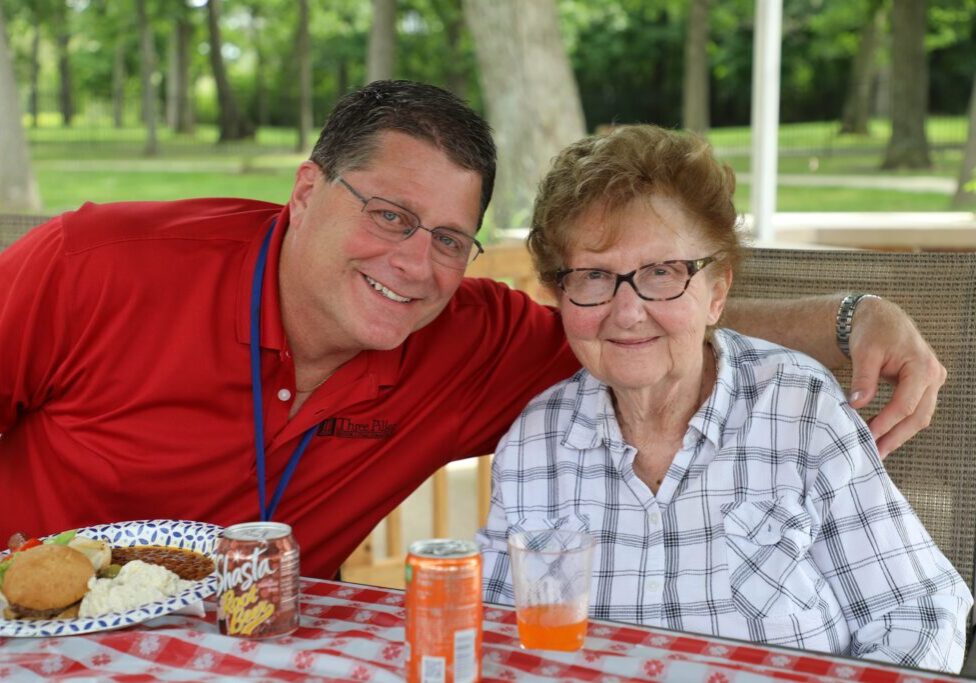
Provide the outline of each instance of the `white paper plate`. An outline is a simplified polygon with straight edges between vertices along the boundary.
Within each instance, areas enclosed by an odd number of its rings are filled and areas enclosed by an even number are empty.
[[[95,632],[120,628],[165,615],[200,601],[215,593],[218,579],[215,573],[202,580],[194,582],[188,589],[166,600],[154,602],[122,613],[113,613],[95,617],[57,620],[6,620],[0,617],[0,636],[15,637],[63,636]],[[163,545],[189,549],[211,556],[222,528],[208,523],[188,521],[162,520],[142,520],[93,526],[78,529],[78,533],[117,546]]]

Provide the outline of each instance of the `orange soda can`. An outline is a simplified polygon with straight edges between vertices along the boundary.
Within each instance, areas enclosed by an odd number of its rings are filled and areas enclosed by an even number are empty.
[[[477,544],[472,541],[433,539],[413,543],[409,547],[405,565],[406,603],[407,683],[473,683],[480,680],[482,641],[482,560]]]

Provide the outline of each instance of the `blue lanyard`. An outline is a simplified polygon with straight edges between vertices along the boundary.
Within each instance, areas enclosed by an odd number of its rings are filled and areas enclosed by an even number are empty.
[[[287,464],[272,498],[270,506],[266,506],[264,415],[263,407],[259,336],[260,332],[260,316],[262,285],[270,242],[276,221],[272,221],[271,226],[261,246],[252,280],[250,315],[250,355],[255,433],[256,470],[261,521],[270,521],[296,468],[306,448],[319,425],[314,426],[305,432]]]

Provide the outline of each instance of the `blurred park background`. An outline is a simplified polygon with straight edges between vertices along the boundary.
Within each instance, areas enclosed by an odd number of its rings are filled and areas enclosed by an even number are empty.
[[[4,41],[0,55],[0,209],[51,213],[75,208],[84,201],[147,200],[223,195],[286,201],[296,165],[307,156],[332,105],[341,94],[372,79],[393,77],[427,81],[452,90],[486,115],[497,133],[501,161],[496,199],[486,227],[488,242],[502,229],[525,227],[537,181],[556,150],[582,135],[617,124],[647,122],[702,131],[738,174],[737,207],[748,212],[751,187],[751,112],[756,0],[8,0],[0,0]],[[976,0],[783,0],[777,210],[783,212],[971,211],[976,204],[973,182],[976,52]]]

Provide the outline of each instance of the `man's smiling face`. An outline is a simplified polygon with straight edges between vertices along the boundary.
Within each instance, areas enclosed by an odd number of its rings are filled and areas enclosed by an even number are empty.
[[[403,242],[389,242],[373,234],[365,224],[371,219],[362,212],[362,202],[340,183],[330,183],[315,163],[305,162],[299,169],[290,203],[290,223],[282,249],[280,282],[286,329],[291,337],[297,325],[306,343],[313,341],[319,354],[348,354],[370,349],[391,349],[401,344],[410,333],[431,322],[444,308],[462,281],[463,271],[438,264],[431,257],[431,234],[421,229]],[[379,134],[376,149],[367,168],[345,172],[342,177],[362,195],[382,197],[408,209],[419,216],[425,226],[451,228],[473,236],[479,223],[482,176],[460,167],[435,146],[402,133],[387,131]]]

